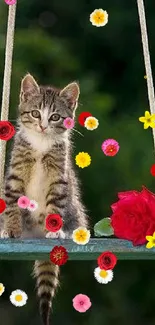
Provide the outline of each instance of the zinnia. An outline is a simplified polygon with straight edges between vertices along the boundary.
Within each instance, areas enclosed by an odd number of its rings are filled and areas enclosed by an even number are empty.
[[[68,258],[68,254],[66,249],[64,248],[66,247],[60,246],[55,246],[50,253],[50,258],[51,262],[53,262],[55,264],[60,266],[61,265],[65,264],[67,262]]]
[[[8,121],[0,121],[0,138],[1,140],[5,140],[5,141],[9,140],[13,137],[15,133],[15,129],[13,125]]]
[[[45,221],[45,225],[47,230],[51,232],[56,232],[60,230],[63,225],[63,221],[60,215],[58,214],[50,214],[46,217]]]

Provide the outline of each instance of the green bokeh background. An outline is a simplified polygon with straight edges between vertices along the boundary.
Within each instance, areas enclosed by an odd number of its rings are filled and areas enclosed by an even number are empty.
[[[76,127],[85,137],[74,133],[75,155],[80,151],[87,151],[92,156],[92,164],[83,170],[76,168],[82,181],[83,199],[89,211],[92,225],[102,218],[111,215],[110,205],[117,199],[117,192],[132,189],[140,190],[142,185],[147,186],[150,190],[155,191],[155,182],[150,173],[150,168],[154,161],[152,130],[143,131],[143,125],[138,121],[138,117],[144,115],[144,111],[148,109],[147,88],[144,76],[146,74],[144,66],[136,0],[64,0],[18,0],[14,54],[11,89],[10,114],[10,120],[14,120],[17,114],[18,100],[21,78],[29,71],[42,84],[51,84],[61,88],[73,80],[79,80],[81,91],[80,104],[76,115],[83,111],[90,111],[99,121],[99,128],[92,132],[83,129],[77,122]],[[155,261],[118,261],[114,275],[114,280],[107,285],[101,285],[94,280],[93,271],[96,266],[96,261],[86,262],[77,261],[68,263],[62,267],[61,278],[61,287],[54,301],[53,314],[51,324],[60,325],[101,325],[105,324],[138,325],[155,325],[154,305],[155,301]],[[6,290],[0,300],[0,325],[39,325],[40,321],[34,288],[35,282],[30,276],[33,262],[14,262],[0,261],[0,282],[4,283]],[[5,45],[8,6],[0,0],[0,93],[2,93]],[[148,0],[146,4],[152,65],[153,71],[155,67],[154,19],[155,5],[154,0]],[[81,314],[75,311],[72,306],[72,298],[79,293],[85,293],[92,299],[92,307],[86,314]],[[104,8],[109,14],[109,22],[105,27],[99,28],[93,27],[89,21],[89,15],[95,8]],[[26,291],[29,297],[27,305],[22,308],[15,308],[9,301],[10,292],[18,288]],[[101,150],[101,143],[108,138],[114,138],[120,143],[120,152],[114,157],[106,157]]]

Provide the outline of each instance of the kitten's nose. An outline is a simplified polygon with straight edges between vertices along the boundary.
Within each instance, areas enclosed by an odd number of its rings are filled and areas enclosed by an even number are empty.
[[[42,132],[46,129],[48,128],[46,127],[42,127],[40,124],[40,127],[42,131]]]

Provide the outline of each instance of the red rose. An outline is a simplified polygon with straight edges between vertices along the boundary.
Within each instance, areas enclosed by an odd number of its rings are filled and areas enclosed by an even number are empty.
[[[128,240],[133,242],[133,245],[141,245],[146,243],[146,235],[152,235],[155,230],[155,194],[151,192],[143,186],[142,192],[134,191],[130,191],[118,193],[119,201],[115,203],[111,206],[113,213],[111,217],[111,224],[114,230],[115,236],[119,238]]]
[[[0,198],[0,214],[3,213],[3,212],[6,208],[6,204],[4,200]]]
[[[59,214],[50,214],[46,217],[45,222],[46,229],[52,232],[56,232],[60,230],[60,229],[63,225],[63,221]]]
[[[60,246],[55,246],[50,253],[50,258],[51,262],[53,262],[55,264],[60,266],[61,265],[65,264],[67,262],[68,258],[68,254],[65,248],[66,247]]]
[[[83,112],[79,115],[78,120],[80,125],[83,126],[84,126],[84,125],[86,118],[92,116],[92,114],[88,112]]]
[[[13,125],[10,122],[6,121],[0,121],[0,138],[1,140],[5,140],[5,141],[9,140],[13,137],[15,133],[15,129]]]
[[[115,266],[117,262],[117,258],[112,252],[106,251],[108,252],[104,252],[98,257],[97,261],[98,265],[100,268],[100,269],[109,270],[113,269]]]

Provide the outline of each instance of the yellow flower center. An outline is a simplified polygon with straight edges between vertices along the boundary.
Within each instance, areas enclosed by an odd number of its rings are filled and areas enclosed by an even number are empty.
[[[76,234],[75,238],[76,236],[76,240],[81,242],[86,240],[87,236],[87,233],[85,231],[81,230]]]
[[[0,294],[3,290],[3,285],[0,285]]]
[[[18,294],[20,295],[16,295],[15,298],[15,300],[18,302],[22,301],[23,298],[22,295]]]
[[[150,123],[151,123],[151,119],[149,118],[147,118],[147,122]]]
[[[99,274],[102,278],[106,278],[108,274],[109,273],[105,270],[101,270]]]
[[[96,23],[104,22],[105,18],[105,14],[100,12],[99,12],[95,14],[94,19]]]

